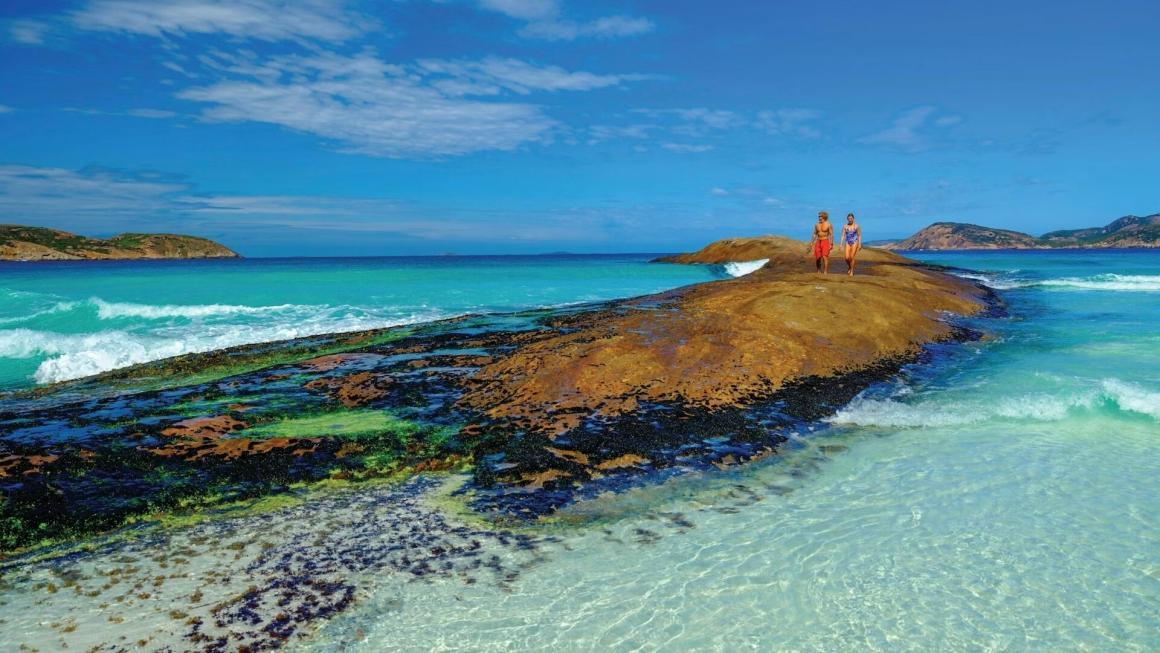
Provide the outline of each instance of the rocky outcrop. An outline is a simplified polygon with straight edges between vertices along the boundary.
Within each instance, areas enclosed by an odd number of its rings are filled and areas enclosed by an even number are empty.
[[[211,240],[192,236],[169,234],[122,234],[105,240],[92,238],[52,229],[14,225],[0,225],[0,260],[34,261],[53,260],[132,259],[227,258],[239,257],[237,253]]]
[[[694,254],[669,257],[665,261],[704,263],[757,258],[770,260],[764,268],[744,277],[709,283],[569,320],[567,332],[526,346],[486,366],[473,376],[462,402],[492,417],[514,421],[529,429],[561,435],[595,415],[608,418],[634,412],[644,403],[666,402],[707,409],[741,406],[771,395],[795,379],[831,375],[868,366],[879,360],[911,354],[924,344],[947,337],[951,327],[940,318],[943,313],[972,314],[984,306],[979,288],[947,275],[918,267],[903,257],[887,252],[866,250],[859,276],[815,274],[804,243],[782,237],[722,240]]]
[[[991,228],[970,224],[947,222],[939,222],[926,227],[910,237],[896,243],[885,245],[885,249],[914,250],[1006,249],[1036,249],[1046,247],[1033,236],[1020,232]]]
[[[722,264],[732,262],[770,260],[766,267],[777,269],[799,269],[806,272],[812,265],[813,258],[807,251],[807,243],[780,236],[767,235],[754,237],[725,239],[714,242],[695,252],[672,255],[656,258],[653,262],[685,264]],[[904,263],[908,260],[898,255],[872,248],[865,248],[859,254],[859,262],[881,262]],[[839,246],[833,258],[840,258],[841,250]],[[810,265],[802,267],[802,261],[807,261]]]
[[[965,223],[937,222],[901,241],[883,244],[882,248],[897,250],[965,250],[988,249],[1115,248],[1160,248],[1160,213],[1145,217],[1127,216],[1116,220],[1103,227],[1054,231],[1038,237],[1020,232],[986,227]]]

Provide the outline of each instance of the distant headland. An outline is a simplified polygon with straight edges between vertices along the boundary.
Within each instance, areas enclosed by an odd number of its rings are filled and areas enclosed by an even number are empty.
[[[1037,237],[1021,232],[953,222],[936,222],[903,240],[879,245],[885,249],[908,250],[1012,249],[1121,248],[1160,248],[1160,213],[1144,217],[1128,216],[1117,219],[1105,226],[1081,229],[1053,231]]]
[[[239,254],[220,244],[207,239],[186,235],[130,233],[121,234],[108,239],[97,239],[48,228],[14,225],[0,225],[0,260],[17,261],[142,259],[238,258]]]

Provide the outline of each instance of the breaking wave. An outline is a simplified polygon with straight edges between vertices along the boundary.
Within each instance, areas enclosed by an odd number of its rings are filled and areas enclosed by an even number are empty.
[[[71,334],[23,328],[0,330],[0,358],[19,358],[45,357],[32,376],[35,381],[42,384],[78,378],[114,369],[179,355],[203,352],[235,346],[331,333],[389,327],[441,319],[449,316],[438,312],[411,314],[391,317],[349,314],[335,315],[332,310],[321,315],[306,317],[302,315],[273,324],[252,325],[234,324],[199,325],[157,331],[146,334],[117,330],[92,333]]]
[[[1021,288],[1041,288],[1059,290],[1141,292],[1160,292],[1160,275],[1124,275],[1111,273],[1084,277],[1069,277],[1040,280],[1021,278],[1015,275],[1016,271],[1001,273],[988,273],[954,272],[958,276],[974,280],[995,289],[1006,290]]]
[[[1050,422],[1064,420],[1074,412],[1107,409],[1144,415],[1160,422],[1160,392],[1152,392],[1132,383],[1111,378],[1101,380],[1095,388],[1065,396],[1042,394],[1023,395],[996,402],[960,402],[926,401],[906,403],[892,399],[856,399],[827,420],[835,424],[905,428],[920,427],[943,427],[979,423],[998,418]]]
[[[761,259],[757,260],[734,262],[727,262],[722,266],[725,273],[732,277],[741,277],[756,271],[768,263],[769,259]]]
[[[1089,290],[1144,292],[1160,292],[1160,276],[1154,275],[1136,275],[1103,274],[1085,278],[1072,278],[1050,279],[1036,284],[1044,287],[1055,288]]]
[[[258,315],[292,311],[327,311],[327,307],[287,304],[271,306],[254,306],[219,304],[193,305],[164,304],[160,305],[116,302],[108,302],[96,296],[83,301],[60,301],[24,315],[14,317],[0,318],[0,324],[7,324],[29,321],[45,316],[81,310],[95,311],[97,319],[110,320],[124,318],[157,319],[184,318],[193,319],[237,315]]]
[[[321,307],[316,307],[287,304],[272,306],[254,306],[218,304],[198,305],[155,305],[130,303],[108,302],[98,298],[91,298],[88,302],[96,307],[98,317],[103,320],[121,318],[163,319],[176,317],[191,318],[199,318],[215,316],[247,314],[251,315],[296,310],[325,310]]]

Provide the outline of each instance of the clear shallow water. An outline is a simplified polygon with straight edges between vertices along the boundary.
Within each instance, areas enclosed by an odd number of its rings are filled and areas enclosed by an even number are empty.
[[[1160,651],[1160,331],[1160,296],[1147,282],[1160,277],[1160,253],[949,253],[926,258],[979,271],[1010,304],[1011,317],[976,321],[992,337],[982,342],[936,348],[933,363],[911,369],[901,380],[868,391],[815,431],[800,434],[788,455],[728,472],[686,475],[669,483],[578,505],[579,526],[533,529],[533,536],[551,535],[529,550],[504,544],[502,537],[478,535],[489,567],[456,562],[448,574],[417,577],[404,571],[414,550],[392,550],[399,540],[433,533],[442,548],[460,541],[451,528],[436,528],[442,503],[429,494],[398,499],[393,488],[320,498],[296,509],[166,531],[155,537],[6,570],[0,608],[0,641],[27,643],[43,650],[83,650],[104,642],[108,651],[146,639],[144,650],[187,648],[188,615],[204,617],[207,629],[216,633],[215,602],[289,577],[277,560],[324,566],[325,578],[357,587],[357,602],[293,649],[311,651],[455,650]]]
[[[935,365],[914,370],[901,382],[868,392],[832,419],[832,428],[804,436],[794,454],[723,476],[694,477],[582,507],[599,524],[565,532],[557,549],[510,587],[449,581],[421,585],[384,580],[363,606],[329,624],[305,650],[799,650],[1007,650],[1150,651],[1160,649],[1160,349],[1160,253],[975,253],[926,256],[936,262],[982,270],[1012,306],[1011,318],[978,322],[995,337],[983,342],[942,349]],[[1108,274],[1143,277],[1125,282]]]
[[[243,344],[433,320],[471,312],[500,311],[612,299],[649,293],[725,275],[724,269],[646,263],[653,255],[631,255],[492,257],[412,257],[344,259],[244,259],[240,260],[19,263],[0,263],[0,389],[65,380],[159,358]]]

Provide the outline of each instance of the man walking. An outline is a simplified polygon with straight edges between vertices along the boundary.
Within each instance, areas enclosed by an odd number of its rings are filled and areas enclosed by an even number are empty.
[[[819,211],[818,216],[818,221],[813,230],[813,235],[807,253],[813,251],[817,272],[828,275],[829,258],[833,245],[834,233],[826,211]]]

